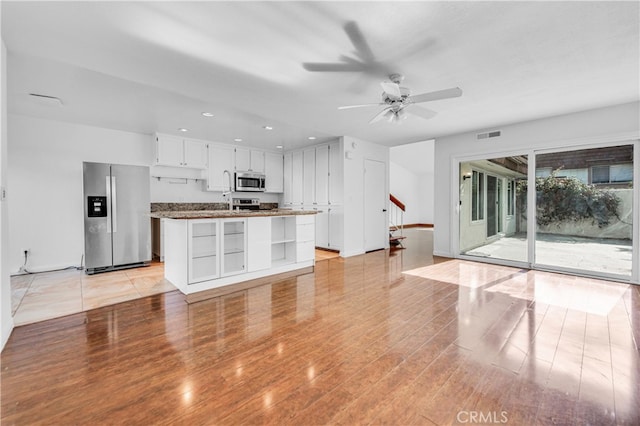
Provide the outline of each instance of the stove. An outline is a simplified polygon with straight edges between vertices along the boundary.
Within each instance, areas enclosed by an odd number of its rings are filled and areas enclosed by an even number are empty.
[[[234,210],[238,209],[243,210],[260,210],[260,200],[257,198],[232,198],[232,206]]]

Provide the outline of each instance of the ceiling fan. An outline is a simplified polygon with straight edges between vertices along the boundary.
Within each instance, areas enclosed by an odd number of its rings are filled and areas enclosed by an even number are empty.
[[[399,86],[404,78],[401,74],[389,74],[390,82],[382,82],[381,86],[383,90],[382,97],[382,102],[378,103],[344,106],[337,107],[339,110],[373,106],[383,106],[385,107],[369,121],[369,124],[385,119],[389,121],[398,123],[407,118],[407,114],[411,114],[426,119],[434,117],[437,113],[429,109],[414,104],[458,97],[462,96],[462,90],[458,87],[431,92],[411,96],[409,88]]]

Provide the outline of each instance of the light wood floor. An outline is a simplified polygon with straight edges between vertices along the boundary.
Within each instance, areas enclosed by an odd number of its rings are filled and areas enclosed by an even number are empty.
[[[431,231],[407,230],[406,249],[318,261],[314,273],[189,305],[177,291],[160,294],[16,328],[2,354],[1,391],[2,424],[393,424],[505,423],[515,425],[546,424],[640,424],[640,288],[601,281],[463,261],[432,258],[429,247]]]

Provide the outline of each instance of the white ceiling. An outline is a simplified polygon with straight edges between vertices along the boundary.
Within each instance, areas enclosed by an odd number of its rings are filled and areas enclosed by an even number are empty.
[[[288,149],[344,135],[392,146],[511,123],[639,100],[640,42],[639,2],[177,2],[2,2],[2,35],[8,50],[8,112],[144,133],[160,132],[177,134],[180,127],[190,128],[189,137],[232,143],[234,138],[242,138],[245,145],[270,148],[282,143]],[[378,107],[337,111],[337,106],[379,102],[385,71],[405,74],[404,84],[415,94],[459,86],[465,94],[460,98],[431,102],[425,105],[439,114],[429,121],[412,116],[399,125],[383,122],[367,125]],[[336,62],[341,55],[353,55],[354,49],[342,26],[355,20],[380,64],[380,74],[308,72],[301,65],[305,62]],[[65,105],[61,108],[44,106],[29,99],[28,92],[60,97]],[[207,119],[199,113],[210,110],[216,117]],[[275,128],[270,132],[261,128],[268,124]],[[306,139],[310,134],[319,138],[312,142]]]

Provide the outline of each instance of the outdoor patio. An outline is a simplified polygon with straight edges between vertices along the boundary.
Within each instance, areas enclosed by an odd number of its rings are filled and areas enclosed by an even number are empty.
[[[580,237],[550,234],[538,234],[536,244],[536,264],[583,270],[587,272],[594,272],[619,275],[630,276],[632,265],[632,240],[586,238]],[[527,241],[526,234],[522,233],[511,236],[499,238],[488,244],[467,251],[463,254],[475,256],[527,262]]]

